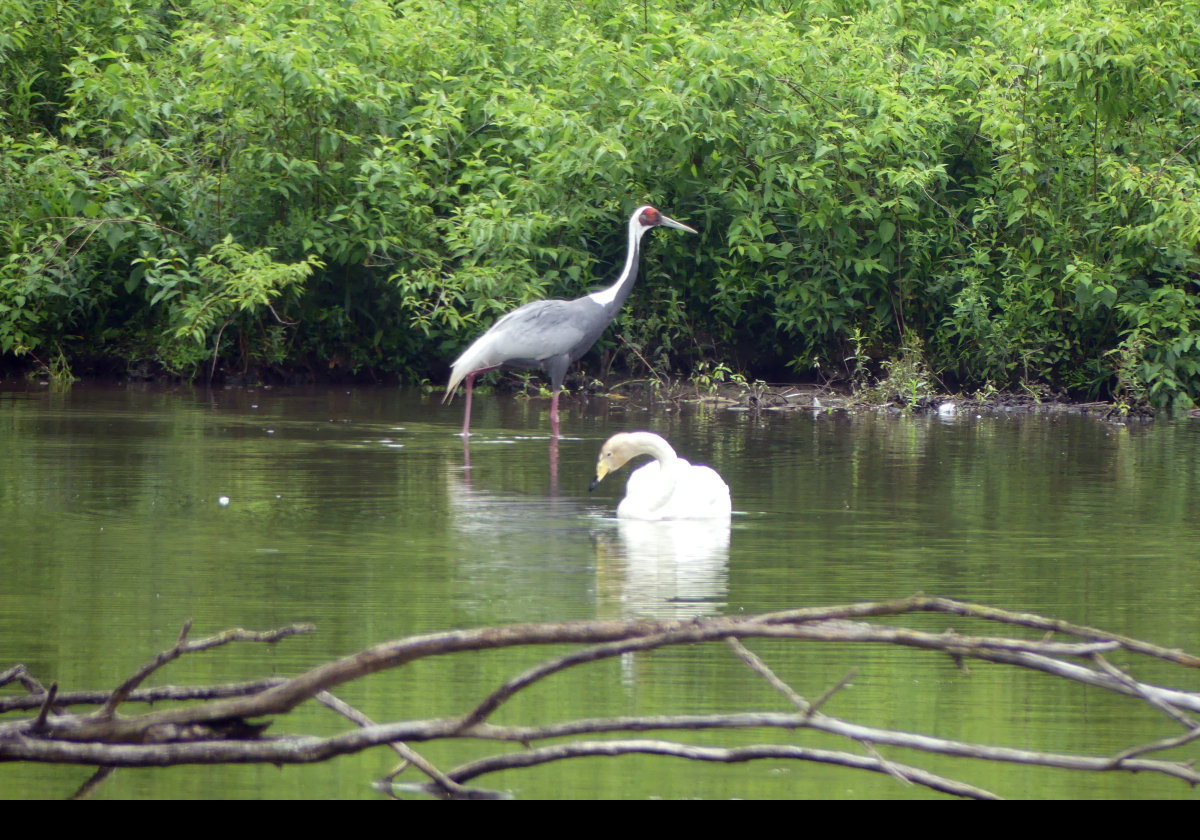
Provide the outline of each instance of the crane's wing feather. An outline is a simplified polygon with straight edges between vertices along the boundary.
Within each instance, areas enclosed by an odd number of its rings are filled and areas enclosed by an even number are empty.
[[[607,325],[608,321],[601,308],[585,299],[572,301],[552,299],[531,302],[505,315],[466,349],[454,363],[446,394],[447,398],[468,373],[507,364],[529,367],[538,367],[557,357],[568,356],[572,361],[587,350]]]
[[[563,354],[578,355],[577,347],[595,326],[591,313],[576,300],[537,300],[503,316],[490,331],[496,332],[496,347],[506,361],[535,364]]]
[[[536,365],[554,357],[572,353],[594,326],[587,310],[579,306],[579,301],[546,300],[532,302],[510,313],[496,323],[488,333],[492,337],[491,348],[493,353],[500,357],[497,363]]]

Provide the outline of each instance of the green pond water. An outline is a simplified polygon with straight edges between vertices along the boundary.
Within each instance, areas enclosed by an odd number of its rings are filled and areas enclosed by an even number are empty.
[[[64,395],[29,389],[0,392],[0,671],[17,662],[61,690],[112,688],[174,640],[188,618],[194,639],[231,627],[260,629],[311,621],[317,632],[272,645],[237,644],[185,658],[156,673],[150,684],[216,683],[290,674],[373,644],[415,633],[513,622],[628,617],[686,618],[897,598],[920,592],[1044,614],[1200,653],[1200,423],[1118,424],[1062,415],[921,417],[740,411],[692,406],[644,409],[619,401],[564,399],[563,438],[552,450],[547,401],[478,395],[468,454],[459,435],[461,400],[443,408],[437,396],[380,388],[172,390],[78,386]],[[942,655],[877,646],[752,641],[749,645],[801,694],[816,698],[854,669],[854,678],[822,710],[855,722],[989,744],[1101,754],[1180,732],[1177,726],[1138,703],[1036,674],[976,662],[964,671]],[[558,674],[504,706],[496,722],[533,724],[588,716],[788,709],[787,702],[720,644],[625,656]],[[478,784],[523,798],[686,797],[907,798],[937,796],[878,774],[775,760],[720,767],[657,757],[583,759],[485,777]],[[735,514],[730,528],[621,526],[613,516],[627,470],[588,492],[600,443],[613,432],[655,430],[691,461],[715,466],[731,487]],[[97,797],[379,798],[371,784],[396,764],[395,754],[381,748],[314,766],[120,769],[96,792]],[[338,694],[378,721],[461,714],[497,685],[552,652],[511,649],[423,661],[348,685]],[[1085,774],[922,756],[882,747],[884,754],[1012,797],[1197,798],[1182,782],[1146,774]],[[66,797],[91,774],[89,768],[0,764],[0,797]],[[686,735],[698,744],[793,743],[861,752],[860,746],[809,732]],[[347,731],[351,725],[314,703],[273,724],[270,733]],[[445,769],[498,749],[477,743],[422,745],[421,751]],[[1133,660],[1136,675],[1197,691],[1200,676]],[[946,616],[907,619],[908,627],[983,631]],[[1169,757],[1200,757],[1195,743]]]

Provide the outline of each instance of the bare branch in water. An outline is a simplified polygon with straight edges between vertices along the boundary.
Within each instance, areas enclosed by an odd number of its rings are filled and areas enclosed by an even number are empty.
[[[187,623],[173,646],[157,655],[113,691],[62,691],[44,686],[19,664],[0,673],[0,686],[19,684],[26,694],[0,698],[0,715],[26,715],[0,723],[0,762],[45,762],[88,765],[99,768],[74,794],[85,798],[118,767],[161,767],[185,764],[305,764],[385,745],[397,753],[402,762],[378,786],[387,793],[418,789],[446,798],[494,798],[499,794],[467,784],[484,775],[583,756],[657,755],[696,761],[734,763],[766,759],[824,763],[865,770],[955,796],[993,799],[994,793],[885,757],[881,748],[896,747],[923,753],[1079,771],[1156,773],[1196,785],[1200,777],[1190,761],[1155,760],[1144,755],[1200,741],[1200,726],[1189,713],[1200,712],[1200,692],[1151,685],[1112,665],[1105,656],[1117,650],[1188,668],[1200,668],[1200,658],[1139,640],[1049,618],[949,600],[919,596],[894,601],[799,609],[747,617],[715,617],[681,621],[595,621],[525,624],[430,633],[383,643],[293,676],[221,685],[140,687],[148,677],[177,659],[236,642],[276,642],[314,629],[301,624],[263,632],[235,629],[191,642]],[[1036,671],[1131,698],[1161,713],[1166,724],[1186,730],[1104,756],[1064,754],[971,743],[860,724],[824,714],[820,709],[856,675],[854,669],[811,703],[746,643],[765,638],[814,643],[864,643],[919,649],[947,656],[959,663],[976,660]],[[789,712],[734,710],[719,714],[634,716],[501,726],[488,722],[496,708],[552,674],[630,653],[722,642],[795,709]],[[331,693],[332,688],[424,658],[451,655],[485,656],[498,648],[573,645],[494,687],[480,686],[482,698],[469,710],[426,719],[377,723]],[[777,743],[717,747],[629,737],[641,733],[752,729],[765,736],[807,728],[846,739],[857,751],[822,750]],[[317,700],[356,727],[338,735],[269,737],[264,719],[284,715],[309,698]],[[486,756],[447,771],[437,767],[410,745],[448,739],[521,744],[525,749]],[[915,613],[944,614],[1038,633],[1035,638],[924,631],[879,621]],[[117,715],[117,707],[176,700],[173,708]],[[394,779],[411,767],[422,772],[428,781],[403,785]],[[79,706],[96,706],[93,711],[69,712]]]

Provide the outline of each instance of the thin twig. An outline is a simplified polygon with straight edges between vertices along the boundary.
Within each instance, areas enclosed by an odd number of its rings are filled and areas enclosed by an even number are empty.
[[[80,786],[70,798],[73,800],[81,800],[89,797],[101,783],[114,773],[117,768],[110,766],[102,766]]]
[[[1130,748],[1119,753],[1113,757],[1114,766],[1122,764],[1132,758],[1149,753],[1170,749],[1187,744],[1200,738],[1200,729],[1194,729],[1181,735]]]
[[[0,673],[0,687],[15,681],[20,683],[31,695],[44,695],[46,690],[38,680],[30,674],[23,664],[18,664]]]
[[[1109,662],[1100,654],[1096,654],[1091,658],[1103,671],[1118,680],[1133,693],[1140,697],[1152,706],[1182,725],[1191,732],[1200,729],[1200,724],[1188,715],[1167,702],[1163,698],[1145,690],[1142,684],[1120,669]]]
[[[416,751],[401,741],[393,741],[388,744],[402,759],[401,770],[408,765],[414,766],[428,775],[443,792],[451,798],[465,798],[468,791],[446,775]],[[375,722],[359,710],[327,691],[317,693],[315,699],[322,704],[363,728],[377,726]],[[392,775],[398,775],[399,770]]]
[[[854,679],[857,674],[857,669],[850,669],[839,681],[824,692],[815,700],[807,711],[807,715],[811,717],[815,716],[823,705],[840,690],[846,686]]]
[[[619,334],[618,338],[623,345],[635,354],[640,361],[644,364],[649,372],[661,386],[665,381],[664,377],[655,369],[635,346],[627,340],[624,336]]]
[[[750,668],[761,676],[793,705],[802,712],[808,713],[811,705],[789,685],[775,674],[763,660],[747,648],[736,637],[728,637],[726,642]]]
[[[206,384],[211,385],[215,374],[215,369],[219,360],[219,350],[223,333],[226,328],[231,322],[228,318],[221,326],[216,336],[214,346],[212,362],[208,375]]]
[[[883,770],[905,785],[910,786],[915,782],[907,776],[901,767],[883,757],[870,741],[861,741],[859,742],[870,755],[879,762]]]
[[[126,700],[132,691],[158,669],[183,655],[202,651],[234,642],[260,642],[273,643],[292,635],[312,632],[316,628],[309,624],[296,624],[270,631],[249,631],[239,628],[231,629],[195,642],[186,642],[191,625],[190,620],[184,624],[174,647],[160,653],[117,688],[105,704],[95,714],[98,719],[110,719],[118,705]]]
[[[57,682],[52,682],[44,698],[36,718],[32,726],[33,732],[41,732],[45,730],[49,713],[53,705],[55,697],[57,693]]]

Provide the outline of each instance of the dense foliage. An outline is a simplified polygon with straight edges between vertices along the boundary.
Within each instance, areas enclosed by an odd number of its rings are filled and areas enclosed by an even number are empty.
[[[525,0],[173,0],[6,0],[0,21],[0,354],[68,365],[105,356],[195,376],[219,360],[224,368],[441,379],[455,352],[504,310],[539,296],[576,296],[610,276],[623,255],[625,214],[645,200],[703,231],[699,238],[655,235],[636,294],[605,341],[620,363],[687,370],[716,362],[759,375],[847,376],[861,362],[917,353],[949,386],[1005,388],[1048,384],[1082,394],[1187,406],[1200,397],[1200,18],[1186,1],[1028,0],[649,3]]]

